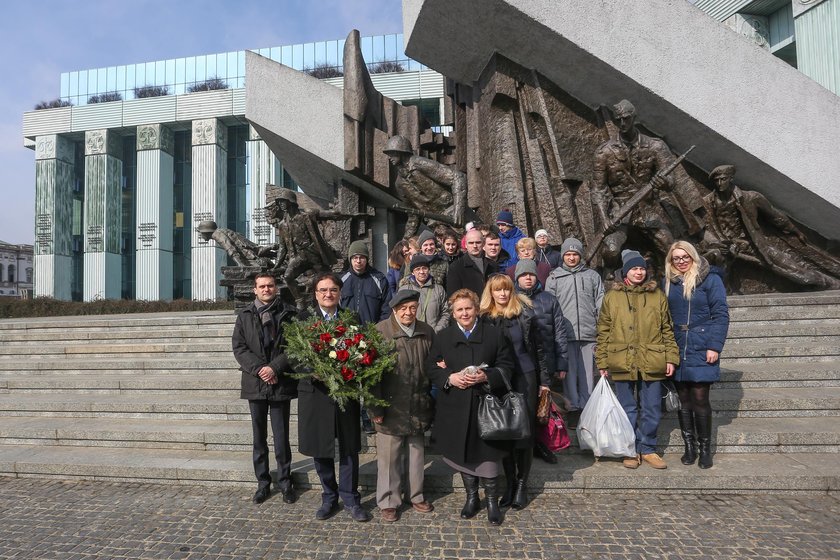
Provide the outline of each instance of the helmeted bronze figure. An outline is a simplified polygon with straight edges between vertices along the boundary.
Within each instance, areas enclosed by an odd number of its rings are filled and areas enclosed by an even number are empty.
[[[389,138],[383,151],[397,171],[395,186],[398,195],[411,208],[421,211],[450,217],[453,223],[463,224],[467,197],[467,182],[464,174],[445,165],[425,157],[414,155],[410,142],[404,136],[396,135]],[[419,224],[419,215],[409,213],[404,235],[407,238],[415,234]]]
[[[709,176],[714,185],[714,191],[704,198],[709,214],[701,248],[710,260],[728,267],[738,260],[766,268],[798,284],[817,288],[830,289],[840,289],[840,260],[808,242],[807,238],[796,226],[787,215],[776,208],[760,192],[743,190],[733,184],[732,180],[736,171],[734,165],[722,165],[713,169]]]
[[[273,252],[270,247],[262,247],[251,241],[242,234],[227,228],[219,228],[215,221],[208,220],[199,223],[196,230],[205,241],[214,240],[218,246],[226,251],[238,266],[267,268],[272,266],[270,258]]]

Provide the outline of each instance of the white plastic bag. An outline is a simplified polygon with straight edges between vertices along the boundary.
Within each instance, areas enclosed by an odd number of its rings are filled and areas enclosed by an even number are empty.
[[[577,429],[577,435],[581,449],[591,449],[596,457],[635,457],[635,432],[627,416],[605,377],[601,377],[581,414]]]

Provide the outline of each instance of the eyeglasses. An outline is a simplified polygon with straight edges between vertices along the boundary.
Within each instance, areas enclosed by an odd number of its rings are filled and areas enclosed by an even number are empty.
[[[327,294],[329,293],[336,294],[340,291],[339,290],[338,288],[320,288],[316,290],[317,293],[322,294]]]
[[[673,263],[677,263],[690,262],[693,260],[691,256],[686,255],[684,256],[672,256],[671,260]]]

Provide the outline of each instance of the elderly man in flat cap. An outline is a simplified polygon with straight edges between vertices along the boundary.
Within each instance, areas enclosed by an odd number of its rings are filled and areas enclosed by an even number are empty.
[[[429,427],[433,418],[433,406],[430,394],[430,382],[425,373],[424,364],[435,335],[433,329],[427,324],[416,319],[420,292],[402,288],[389,302],[392,312],[391,316],[377,324],[376,328],[385,337],[395,342],[398,356],[396,370],[384,376],[378,386],[373,389],[373,394],[389,403],[387,407],[370,406],[369,411],[376,430],[377,464],[378,468],[376,498],[384,522],[396,522],[399,517],[399,509],[403,502],[401,487],[405,486],[406,497],[413,509],[421,513],[429,513],[433,508],[423,495],[424,470],[424,433]],[[403,481],[402,470],[404,459],[404,447],[408,448],[407,481]]]

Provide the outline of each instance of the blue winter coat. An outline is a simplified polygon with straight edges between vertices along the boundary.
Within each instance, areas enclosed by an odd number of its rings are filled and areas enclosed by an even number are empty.
[[[516,243],[521,239],[525,237],[525,235],[518,227],[514,226],[506,232],[499,232],[499,235],[502,248],[508,253],[509,257],[507,261],[499,263],[499,270],[503,271],[508,267],[516,264],[519,261],[516,249]]]
[[[363,274],[357,274],[351,269],[344,273],[342,277],[343,286],[341,290],[340,307],[349,309],[357,313],[362,323],[377,323],[387,318],[392,313],[388,304],[392,296],[392,293],[384,273],[368,266]]]
[[[721,354],[725,343],[729,324],[729,313],[726,298],[726,291],[718,269],[711,269],[705,259],[701,259],[698,283],[689,302],[684,298],[682,278],[677,276],[671,278],[668,296],[669,309],[674,325],[674,335],[680,351],[680,363],[674,375],[674,381],[703,382],[715,382],[720,380],[720,360],[713,364],[706,363],[706,350],[713,350]]]

